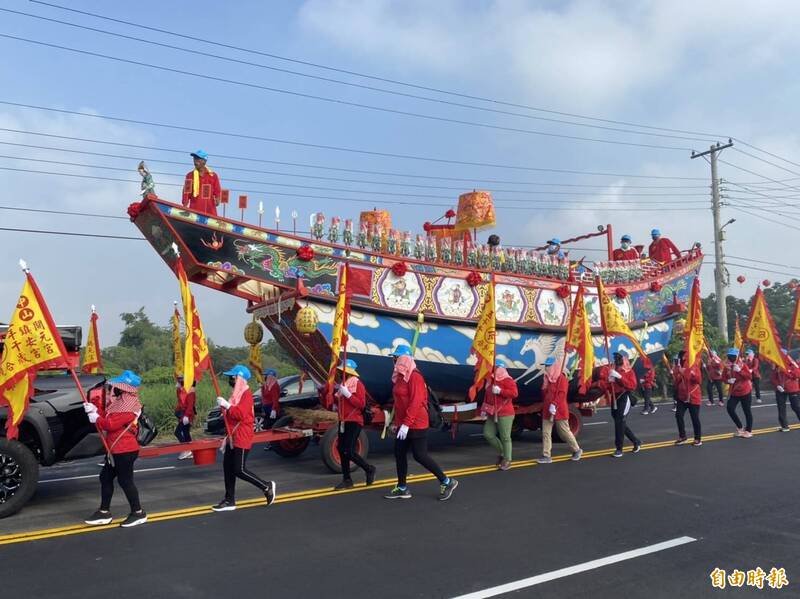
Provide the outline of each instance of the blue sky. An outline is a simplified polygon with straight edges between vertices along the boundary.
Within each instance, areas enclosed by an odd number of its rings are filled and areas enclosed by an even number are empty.
[[[0,37],[0,100],[319,144],[464,161],[622,174],[627,176],[592,176],[452,165],[245,140],[17,108],[0,104],[1,128],[186,150],[205,148],[227,187],[262,190],[249,196],[253,207],[262,199],[270,215],[280,205],[284,220],[296,208],[303,223],[314,210],[346,218],[374,205],[392,210],[397,227],[414,231],[446,210],[429,204],[454,204],[459,190],[479,186],[493,190],[500,206],[498,231],[506,245],[539,243],[553,234],[568,238],[606,222],[644,242],[651,227],[659,226],[683,248],[698,240],[711,250],[707,163],[690,159],[688,150],[656,149],[570,140],[389,114],[144,68]],[[304,2],[140,2],[132,4],[54,0],[78,9],[278,55],[407,82],[565,112],[662,127],[730,135],[799,163],[797,53],[800,6],[793,2],[610,2],[460,2],[308,0]],[[0,265],[0,294],[10,309],[21,284],[16,257],[27,257],[58,321],[84,324],[91,303],[99,306],[104,344],[115,343],[121,326],[117,314],[144,306],[156,321],[165,323],[178,290],[173,277],[146,243],[1,232],[5,253]],[[0,33],[228,79],[438,117],[570,135],[702,149],[715,137],[690,135],[694,141],[620,133],[456,107],[339,85],[148,45],[2,12]],[[796,181],[769,183],[794,177],[799,166],[755,152],[778,167],[730,150],[722,158],[759,175],[721,164],[720,176],[738,183],[761,182],[744,191],[729,184],[730,203],[750,206],[762,219],[730,206],[724,215],[738,219],[729,229],[729,255],[786,265],[800,263],[787,249],[796,243],[798,221]],[[182,174],[191,168],[190,157],[0,131],[0,141],[124,155],[128,158],[110,158],[0,144],[1,167],[135,179],[138,160],[185,160],[183,165],[149,163],[152,170]],[[137,197],[138,184],[2,171],[3,205],[124,215],[126,206]],[[0,0],[1,7],[252,62],[448,100],[589,124],[601,123],[453,97],[221,48],[22,1]],[[138,233],[127,221],[0,211],[1,226],[127,235]],[[198,288],[197,296],[210,337],[222,344],[239,344],[246,319],[241,301]],[[214,157],[220,154],[331,167],[457,178],[445,181],[253,163]],[[750,294],[757,279],[786,280],[787,276],[755,271],[755,267],[800,274],[791,268],[747,261],[748,268],[730,266],[732,278],[744,273],[749,284],[732,288],[733,294]],[[177,189],[163,185],[181,178],[156,175],[162,197],[177,198]],[[63,161],[124,169],[129,173],[19,159]],[[356,198],[362,202],[287,197],[280,193]],[[573,251],[573,256],[598,257],[595,242]],[[483,183],[487,179],[560,184],[553,186]],[[370,184],[307,178],[311,175],[368,180]],[[295,175],[226,171],[233,166]],[[704,289],[713,288],[711,268],[704,268]],[[636,178],[628,175],[698,178],[694,180]],[[231,183],[230,179],[260,180],[267,184]],[[281,183],[339,190],[301,189]],[[693,210],[666,211],[671,205]]]

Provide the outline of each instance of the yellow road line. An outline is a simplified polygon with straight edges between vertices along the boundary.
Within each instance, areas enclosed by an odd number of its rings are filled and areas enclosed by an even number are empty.
[[[100,526],[90,526],[82,524],[4,535],[0,536],[0,545],[6,545],[80,534],[97,532],[117,528],[121,520],[117,520],[108,525]],[[336,491],[331,488],[315,489],[282,494],[276,499],[275,504],[281,504],[361,492],[376,489],[392,487],[396,484],[396,479],[383,479],[377,481],[370,487],[360,484],[354,488],[342,491]],[[155,513],[148,515],[148,522],[159,522],[176,519],[204,515],[213,513],[209,505],[191,507]],[[496,465],[482,465],[448,470],[447,475],[454,477],[462,477],[498,471]],[[612,455],[614,448],[583,452],[582,460]],[[265,499],[258,498],[237,502],[237,509],[245,509],[264,505]],[[674,446],[674,440],[642,444],[642,450],[650,450]],[[703,443],[735,438],[733,433],[723,433],[703,437]],[[537,466],[536,458],[515,462],[511,466],[512,470]],[[408,476],[409,484],[432,480],[436,478],[430,473]],[[758,435],[779,432],[775,427],[753,430],[753,435]],[[570,461],[570,455],[553,457],[553,462],[561,462]],[[800,429],[800,424],[790,425],[791,429]]]

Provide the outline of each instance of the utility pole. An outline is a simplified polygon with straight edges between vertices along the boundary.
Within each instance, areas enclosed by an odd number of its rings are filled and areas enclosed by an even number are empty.
[[[692,151],[691,159],[710,155],[711,175],[712,207],[714,234],[715,264],[715,289],[717,309],[717,325],[724,341],[728,342],[728,329],[726,295],[726,289],[728,285],[728,273],[725,265],[723,247],[723,227],[731,222],[721,225],[720,208],[720,182],[717,171],[717,160],[719,152],[734,145],[730,138],[727,144],[722,145],[718,142],[710,147],[709,150],[699,153]]]

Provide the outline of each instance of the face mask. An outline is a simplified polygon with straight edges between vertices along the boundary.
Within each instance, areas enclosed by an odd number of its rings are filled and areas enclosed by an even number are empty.
[[[232,376],[231,375],[228,379],[229,386],[231,387],[235,387],[236,381],[236,377]]]
[[[551,245],[548,246],[548,253],[553,254],[557,253],[559,249],[559,246],[551,244]]]
[[[622,250],[623,249],[627,250],[630,246],[630,242],[625,241],[621,243]]]

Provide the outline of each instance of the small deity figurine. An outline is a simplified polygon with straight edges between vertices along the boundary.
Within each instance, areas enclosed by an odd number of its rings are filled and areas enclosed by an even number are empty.
[[[426,261],[433,262],[437,261],[437,250],[436,239],[429,236],[426,241],[425,256]]]
[[[462,264],[464,261],[463,244],[463,240],[456,240],[453,245],[453,257],[452,261],[456,264]]]
[[[360,223],[360,230],[357,239],[357,244],[359,248],[364,249],[367,247],[368,235],[368,228],[366,223]]]
[[[483,269],[488,269],[491,264],[491,257],[489,253],[489,248],[484,244],[478,245],[478,266]]]
[[[441,249],[441,257],[443,262],[448,264],[452,262],[452,239],[448,237],[442,240]]]
[[[411,233],[407,231],[404,231],[400,243],[400,255],[404,257],[409,257],[411,254]]]
[[[138,172],[142,178],[140,192],[142,199],[146,198],[149,194],[155,195],[155,186],[153,178],[143,160],[139,162],[138,168]]]
[[[382,249],[382,227],[380,224],[376,224],[372,234],[371,243],[371,247],[373,251],[380,252]]]
[[[513,249],[506,249],[505,252],[506,253],[505,257],[504,270],[508,272],[517,272],[517,250]]]
[[[322,239],[324,235],[325,221],[325,217],[323,213],[319,212],[315,214],[314,223],[312,227],[312,235],[318,242]]]
[[[476,246],[473,242],[468,242],[467,257],[467,265],[474,268],[478,265],[478,255],[477,251]]]
[[[332,217],[328,234],[328,240],[332,243],[338,243],[340,234],[340,225],[341,219],[337,216]]]
[[[420,260],[424,259],[425,255],[425,243],[422,236],[418,234],[415,239],[414,254],[415,259]]]
[[[499,248],[490,248],[489,251],[491,258],[492,270],[505,270],[505,255],[503,250]]]
[[[398,232],[394,229],[390,229],[388,238],[387,239],[387,251],[389,254],[396,255],[398,251]]]
[[[352,219],[346,219],[345,221],[343,235],[343,241],[346,246],[352,246],[354,239],[353,228],[353,224]]]

